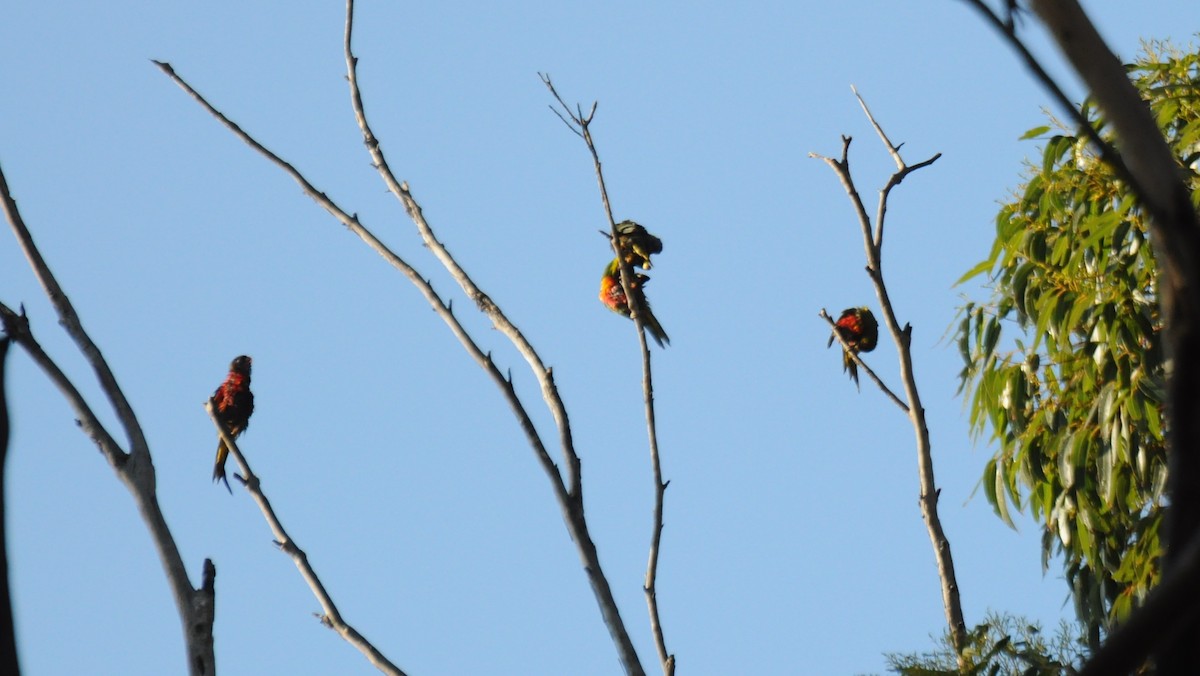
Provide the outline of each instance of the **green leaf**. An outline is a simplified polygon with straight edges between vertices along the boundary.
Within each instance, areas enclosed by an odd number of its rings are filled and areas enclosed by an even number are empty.
[[[1041,126],[1035,127],[1025,132],[1018,140],[1027,140],[1041,136],[1050,131],[1051,127],[1047,125],[1043,125]]]
[[[1074,138],[1061,135],[1054,135],[1048,142],[1043,153],[1043,161],[1042,170],[1043,174],[1050,174],[1055,164],[1061,159],[1063,154],[1069,149],[1074,142]]]
[[[1114,467],[1116,463],[1117,454],[1113,448],[1102,448],[1101,448],[1097,458],[1097,481],[1099,494],[1106,507],[1112,507],[1114,484],[1113,477]]]
[[[1000,323],[993,317],[988,319],[984,330],[982,346],[982,353],[985,358],[992,355],[998,342],[1000,331]]]

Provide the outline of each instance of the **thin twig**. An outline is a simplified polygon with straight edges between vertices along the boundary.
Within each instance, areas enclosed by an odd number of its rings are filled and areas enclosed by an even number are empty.
[[[156,478],[149,448],[140,424],[104,357],[84,329],[81,320],[35,244],[8,186],[4,173],[0,169],[0,204],[32,269],[57,312],[59,320],[91,366],[130,443],[131,449],[127,454],[99,421],[77,389],[35,341],[23,313],[19,315],[0,303],[7,333],[21,344],[64,394],[77,415],[81,428],[98,446],[134,498],[153,541],[174,597],[183,632],[189,673],[195,676],[214,673],[214,661],[211,608],[213,600],[211,590],[193,589],[177,545],[166,522],[156,495]]]
[[[912,171],[930,165],[939,158],[940,153],[916,165],[907,165],[899,155],[899,146],[891,143],[862,98],[855,89],[855,94],[870,122],[877,132],[897,167],[880,192],[876,218],[876,229],[873,235],[871,220],[851,177],[848,155],[851,138],[844,135],[841,160],[810,153],[810,157],[822,159],[834,170],[850,198],[860,225],[868,264],[867,271],[875,289],[884,321],[896,345],[900,364],[900,373],[908,403],[907,413],[916,435],[918,471],[921,491],[919,503],[935,555],[947,623],[958,656],[959,668],[965,667],[966,662],[963,653],[967,643],[967,635],[949,542],[942,527],[936,508],[940,491],[936,486],[932,462],[930,438],[913,371],[911,349],[911,326],[900,327],[889,297],[882,270],[883,221],[891,188],[898,184]],[[822,313],[827,322],[833,323],[827,313]]]
[[[669,482],[663,480],[657,436],[650,351],[646,337],[642,313],[645,309],[640,295],[632,292],[634,275],[620,248],[616,225],[603,174],[602,165],[590,129],[598,104],[594,101],[587,116],[582,114],[582,107],[577,105],[573,114],[555,88],[548,74],[539,74],[540,78],[562,109],[561,119],[583,139],[592,158],[602,203],[610,228],[610,242],[617,260],[623,291],[631,310],[631,316],[635,324],[642,356],[644,406],[655,494],[651,542],[649,547],[647,567],[643,589],[646,596],[651,631],[665,676],[674,676],[676,657],[668,651],[661,623],[657,600],[657,574],[663,524],[665,492]]]
[[[229,431],[215,411],[215,401],[211,399],[205,403],[205,408],[217,429],[219,435],[241,470],[241,475],[237,477],[259,507],[275,539],[275,544],[290,557],[321,606],[324,613],[318,617],[324,625],[336,631],[345,640],[357,649],[379,670],[393,676],[406,676],[404,672],[389,660],[364,637],[343,619],[334,602],[309,562],[306,554],[287,533],[262,489],[259,477],[253,472]]]
[[[20,345],[60,391],[75,414],[77,423],[85,434],[95,443],[102,454],[115,469],[125,465],[129,457],[99,420],[83,396],[66,375],[43,349],[34,337],[23,308],[19,314],[0,301],[0,313],[6,334]]]
[[[835,321],[823,307],[818,315],[827,321],[831,328],[832,334],[840,344],[845,352],[849,354],[859,367],[875,382],[882,392],[907,414],[909,410],[908,405],[895,394],[869,366],[861,357],[857,350],[851,349],[850,345],[838,330]]]

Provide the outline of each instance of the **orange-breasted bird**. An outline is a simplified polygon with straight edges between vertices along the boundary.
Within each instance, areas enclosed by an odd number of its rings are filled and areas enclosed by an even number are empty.
[[[663,248],[661,240],[647,231],[642,225],[630,220],[625,220],[616,224],[617,242],[626,263],[634,267],[638,267],[649,270],[652,266],[649,256],[661,253]]]
[[[878,340],[878,323],[868,307],[857,307],[844,310],[835,323],[837,333],[841,335],[850,349],[843,351],[843,361],[844,371],[849,372],[851,378],[858,387],[859,382],[856,363],[851,355],[852,353],[869,352],[876,348]],[[831,334],[827,347],[835,341]]]
[[[601,280],[599,296],[602,303],[611,310],[626,317],[631,317],[631,310],[620,281],[619,259],[614,258],[606,268]],[[664,347],[671,342],[654,315],[644,295],[643,288],[650,278],[646,275],[635,272],[631,281],[631,292],[637,294],[638,304],[642,311],[642,320],[645,327],[660,347]]]
[[[228,429],[234,439],[245,431],[254,408],[254,396],[250,389],[252,360],[249,356],[241,355],[232,361],[228,375],[214,393],[217,414]],[[227,490],[231,491],[225,472],[225,466],[228,456],[228,449],[224,441],[219,440],[213,474],[213,482],[221,481],[225,483]]]

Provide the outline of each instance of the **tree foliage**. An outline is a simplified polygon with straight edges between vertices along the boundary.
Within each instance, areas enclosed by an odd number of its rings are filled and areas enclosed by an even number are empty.
[[[1074,665],[1082,661],[1083,651],[1077,629],[1064,621],[1053,635],[1046,634],[1038,624],[1014,615],[989,612],[984,621],[970,632],[968,643],[964,650],[965,664],[960,665],[960,659],[948,634],[944,634],[933,651],[922,653],[893,653],[886,655],[889,670],[904,676],[969,676],[1021,675],[1028,674],[1042,676],[1073,673]]]
[[[1028,512],[1043,527],[1043,565],[1060,552],[1079,618],[1093,647],[1113,624],[1121,621],[1159,579],[1167,463],[1164,410],[1167,363],[1163,356],[1154,253],[1148,241],[1148,219],[1127,189],[1091,151],[1083,138],[1057,124],[1032,129],[1023,137],[1044,139],[1041,164],[1029,166],[1028,180],[998,212],[996,240],[989,256],[966,274],[962,281],[985,276],[993,293],[988,300],[966,303],[956,334],[963,360],[962,387],[970,396],[970,421],[976,436],[990,430],[999,447],[981,479],[987,497],[1000,517],[1011,524],[1012,509]],[[1150,106],[1190,185],[1195,203],[1200,199],[1200,52],[1180,53],[1164,43],[1147,44],[1141,58],[1128,68],[1132,81]],[[1089,100],[1081,109],[1103,137],[1111,138],[1106,122]]]

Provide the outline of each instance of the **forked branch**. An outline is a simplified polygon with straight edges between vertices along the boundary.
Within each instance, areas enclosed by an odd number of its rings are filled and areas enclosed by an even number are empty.
[[[81,320],[35,244],[25,224],[3,174],[0,169],[0,205],[30,265],[59,316],[59,320],[90,364],[130,443],[131,449],[127,454],[102,424],[77,388],[34,339],[27,317],[0,303],[0,314],[6,335],[22,346],[60,390],[75,413],[81,428],[96,444],[134,498],[153,541],[176,602],[184,637],[189,672],[195,676],[214,673],[213,630],[213,585],[202,583],[200,588],[192,588],[180,553],[157,500],[155,471],[146,439],[133,410],[101,352],[83,328]],[[212,567],[206,562],[205,571]]]
[[[967,635],[949,542],[943,530],[937,510],[939,491],[936,486],[932,462],[930,438],[913,370],[911,350],[911,325],[900,326],[889,296],[882,269],[882,247],[887,200],[891,190],[913,171],[930,165],[940,157],[940,153],[918,164],[908,165],[900,155],[900,145],[893,144],[873,116],[862,98],[855,89],[855,94],[868,118],[897,167],[880,192],[873,232],[871,218],[854,184],[849,165],[848,152],[851,140],[847,135],[842,137],[842,152],[839,160],[810,152],[810,157],[823,160],[833,169],[849,196],[861,229],[867,261],[867,272],[875,289],[884,321],[896,345],[907,405],[906,409],[916,437],[918,471],[921,491],[919,503],[935,555],[948,628],[959,657],[959,666],[964,667],[966,663],[961,653],[967,644]],[[885,393],[895,398],[876,377],[877,382]],[[832,323],[832,319],[822,311],[825,321]]]

